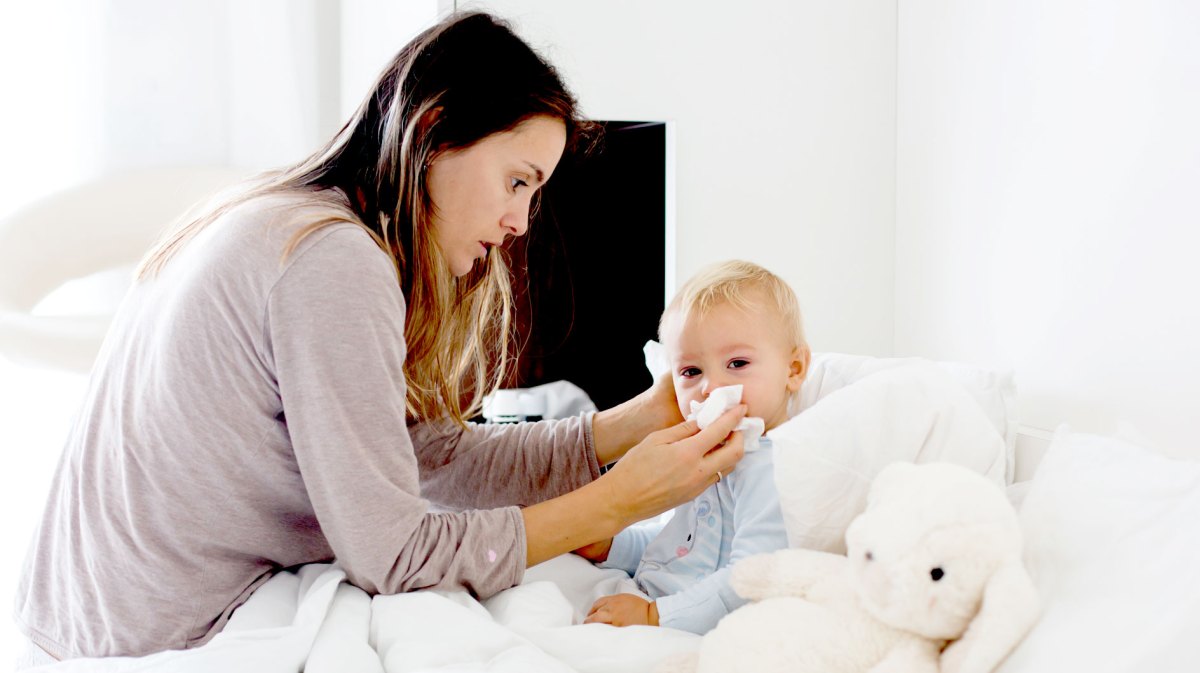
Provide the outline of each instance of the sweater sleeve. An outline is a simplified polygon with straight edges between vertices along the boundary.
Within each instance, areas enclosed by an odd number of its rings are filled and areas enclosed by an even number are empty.
[[[660,625],[703,635],[715,627],[722,617],[747,602],[733,590],[730,580],[732,566],[742,559],[755,554],[773,552],[787,547],[787,539],[778,497],[773,478],[773,466],[769,452],[747,455],[730,476],[733,496],[734,531],[728,563],[686,590],[656,599]]]
[[[469,424],[465,430],[448,421],[423,423],[409,427],[419,466],[422,493],[436,504],[457,508],[497,507],[510,505],[527,506],[567,493],[596,479],[600,473],[593,442],[591,412],[572,418],[515,424]]]
[[[370,593],[395,593],[424,588],[464,588],[483,598],[518,583],[527,561],[523,519],[516,507],[432,514],[420,492],[417,461],[405,421],[404,334],[405,304],[392,264],[365,232],[351,225],[333,225],[314,233],[287,260],[284,270],[267,298],[264,341],[280,397],[284,420],[301,477],[322,532],[352,582]]]

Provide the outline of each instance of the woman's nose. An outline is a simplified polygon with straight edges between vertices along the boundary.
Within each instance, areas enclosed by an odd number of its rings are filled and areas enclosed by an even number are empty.
[[[520,205],[515,206],[507,211],[502,218],[500,225],[514,236],[522,236],[528,231],[529,221],[530,206],[527,201],[523,201]]]

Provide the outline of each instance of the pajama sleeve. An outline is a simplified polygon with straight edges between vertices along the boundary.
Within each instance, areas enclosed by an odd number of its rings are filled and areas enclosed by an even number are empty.
[[[625,529],[615,536],[606,560],[597,564],[597,567],[622,569],[632,577],[635,574],[644,552],[651,540],[655,538],[665,525],[665,519],[652,519],[635,525]]]

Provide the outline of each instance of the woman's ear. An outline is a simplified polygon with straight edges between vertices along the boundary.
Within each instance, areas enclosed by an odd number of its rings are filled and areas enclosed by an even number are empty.
[[[443,108],[439,106],[427,110],[417,119],[416,137],[423,140],[430,134],[440,118]],[[431,149],[425,160],[425,168],[427,169],[444,150],[445,146],[431,146]]]
[[[440,117],[442,113],[443,108],[439,106],[435,106],[426,110],[419,118],[417,124],[417,129],[418,135],[422,137],[429,133]]]
[[[794,349],[790,357],[789,368],[789,373],[787,383],[787,389],[793,393],[799,391],[804,380],[807,375],[811,358],[811,352],[807,344],[803,344],[795,349]]]

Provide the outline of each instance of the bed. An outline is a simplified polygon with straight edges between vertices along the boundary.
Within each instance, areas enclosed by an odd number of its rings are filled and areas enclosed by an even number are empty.
[[[958,364],[826,354],[817,356],[798,402],[804,412],[771,433],[778,448],[776,474],[792,544],[839,551],[844,527],[859,509],[872,474],[890,460],[948,460],[970,465],[1006,489],[1019,512],[1026,539],[1026,564],[1042,595],[1042,619],[999,669],[1003,673],[1034,671],[1186,671],[1200,667],[1200,572],[1200,462],[1167,458],[1128,439],[1082,435],[1063,427],[1052,435],[1020,427],[1014,415],[1016,390],[1007,374]],[[375,598],[348,584],[337,565],[315,564],[276,575],[236,612],[225,630],[205,647],[133,659],[73,660],[36,671],[309,671],[413,672],[418,671],[653,671],[666,658],[696,650],[700,637],[672,629],[581,624],[589,606],[598,596],[637,589],[622,571],[599,569],[569,554],[529,569],[522,584],[481,602],[462,591],[428,591]]]

